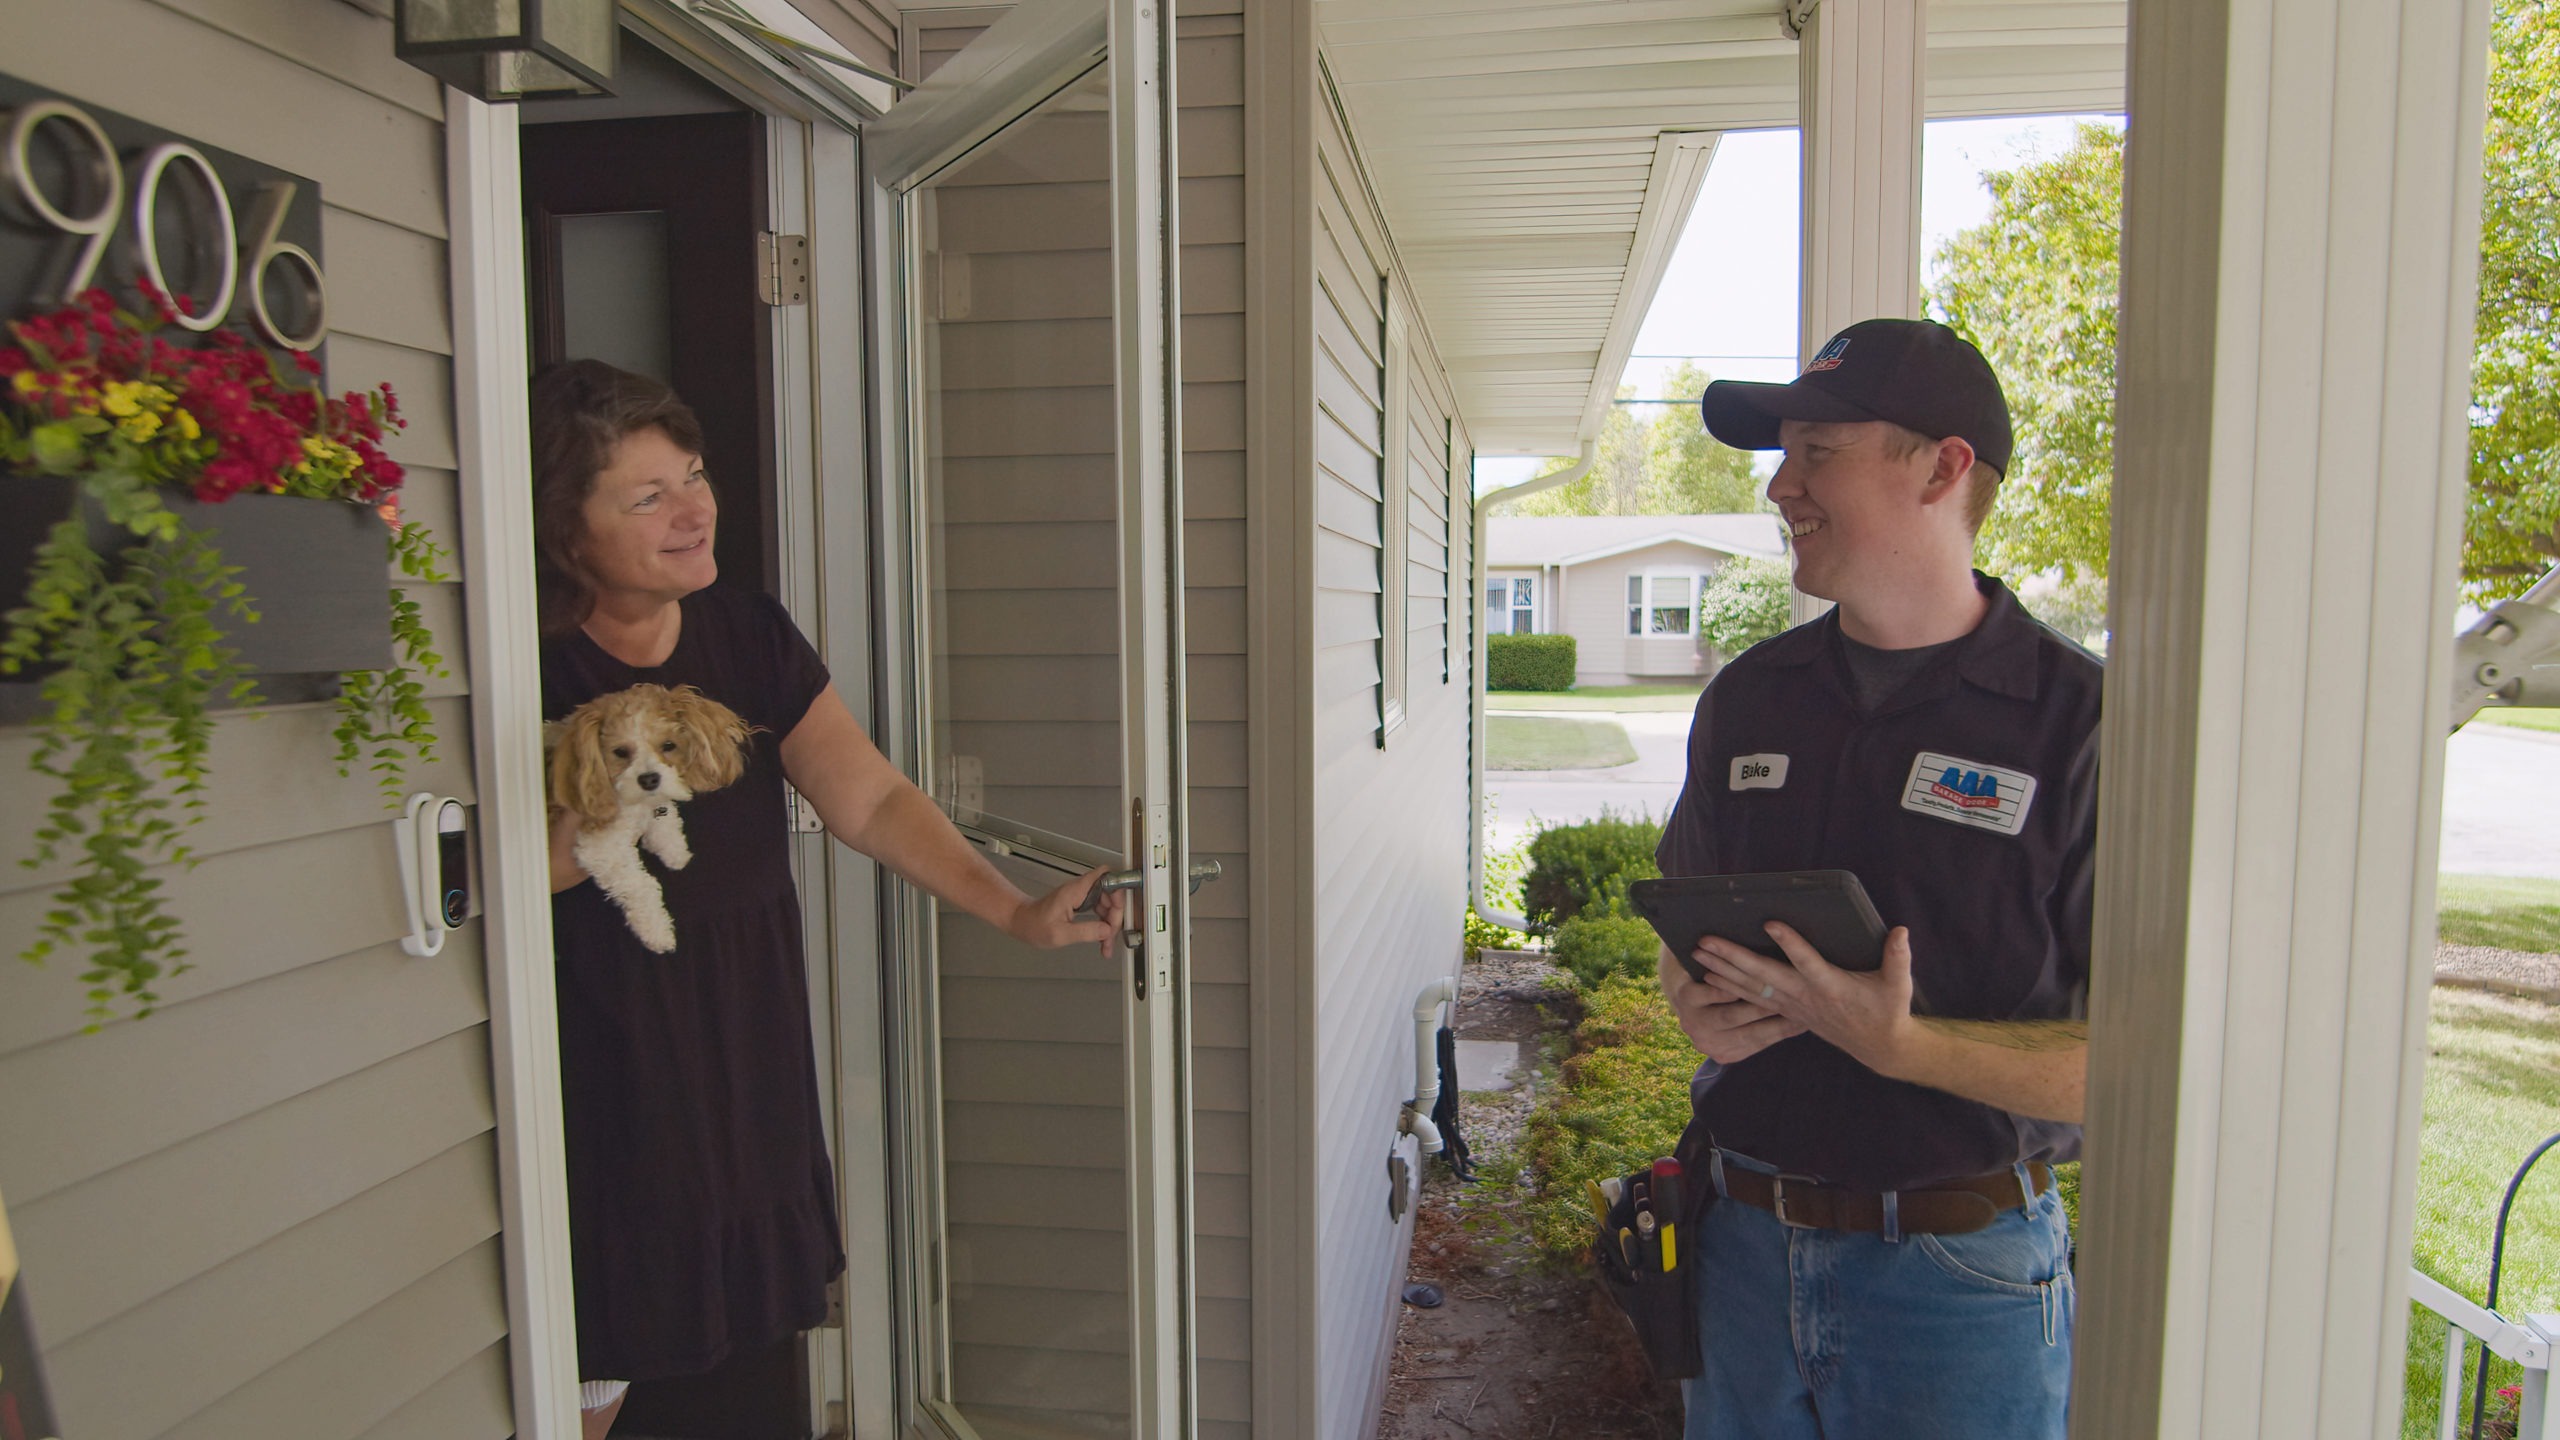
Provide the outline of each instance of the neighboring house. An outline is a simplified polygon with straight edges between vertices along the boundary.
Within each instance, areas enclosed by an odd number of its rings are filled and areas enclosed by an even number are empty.
[[[1721,661],[1695,635],[1697,601],[1703,584],[1732,556],[1780,557],[1785,551],[1777,517],[1768,513],[1621,517],[1493,517],[1486,521],[1484,602],[1493,633],[1561,633],[1576,638],[1577,685],[1618,685],[1703,678]]]
[[[1030,883],[1087,863],[1133,870],[1144,927],[1125,954],[1024,954],[818,834],[795,842],[848,1263],[840,1322],[713,1380],[720,1407],[814,1437],[1362,1437],[1378,1414],[1411,1229],[1415,1069],[1470,886],[1476,698],[1484,552],[1464,479],[1478,454],[1587,455],[1721,131],[1805,124],[1804,334],[1917,306],[1920,118],[2123,109],[2128,19],[2116,0],[1648,0],[1639,6],[1398,0],[1031,0],[1014,10],[853,0],[547,1],[540,14],[621,18],[615,97],[487,105],[396,58],[389,0],[20,0],[0,11],[7,104],[43,94],[296,177],[319,222],[332,388],[399,385],[412,513],[454,542],[451,583],[415,588],[455,670],[431,698],[444,746],[416,784],[472,807],[481,906],[435,958],[410,957],[393,830],[367,776],[336,777],[326,704],[221,719],[199,866],[167,877],[193,953],[154,1016],[84,1034],[79,959],[0,964],[0,1179],[68,1436],[563,1440],[577,1433],[526,480],[528,359],[600,353],[665,370],[705,410],[724,504],[724,572],[782,599],[890,754]],[[2151,0],[2140,23],[2129,243],[2115,637],[2103,862],[2081,1426],[2090,1434],[2259,1434],[2258,1421],[2344,1434],[2396,1404],[2424,972],[2412,874],[2430,867],[2442,650],[2467,349],[2483,7]],[[23,728],[0,730],[0,861],[25,858],[47,792]],[[12,315],[94,226],[70,213],[51,254],[15,203],[0,266]],[[63,872],[0,869],[0,951],[22,950]],[[808,46],[923,82],[904,96]],[[460,24],[520,7],[412,5]]]

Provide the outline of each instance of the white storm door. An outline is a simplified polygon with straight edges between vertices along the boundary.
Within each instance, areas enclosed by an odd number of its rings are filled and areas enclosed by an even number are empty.
[[[921,91],[873,140],[876,192],[893,213],[901,411],[912,601],[910,760],[928,791],[1028,891],[1099,865],[1123,891],[1130,923],[1109,950],[1035,951],[949,906],[919,905],[899,953],[903,1033],[896,1145],[906,1203],[909,1417],[929,1432],[994,1440],[1063,1436],[1171,1438],[1192,1434],[1187,951],[1189,883],[1184,780],[1178,423],[1169,171],[1173,120],[1168,23],[1159,4],[1033,2],[972,43],[998,56]]]

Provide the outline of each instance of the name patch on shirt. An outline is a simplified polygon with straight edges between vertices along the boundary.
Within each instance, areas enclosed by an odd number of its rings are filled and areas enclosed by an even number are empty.
[[[2035,776],[1935,752],[1917,754],[1901,802],[1903,809],[2013,836],[2021,831],[2037,786]]]
[[[1786,754],[1763,753],[1735,757],[1731,762],[1729,788],[1734,791],[1783,788],[1787,777],[1790,758]]]

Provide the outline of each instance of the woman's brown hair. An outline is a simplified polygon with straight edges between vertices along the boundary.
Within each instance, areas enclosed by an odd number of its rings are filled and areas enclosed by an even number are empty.
[[[610,465],[615,448],[629,435],[655,427],[686,452],[700,456],[705,442],[694,412],[664,383],[590,358],[553,366],[535,379],[531,400],[537,588],[540,631],[547,638],[576,629],[592,611],[594,583],[581,558],[585,533],[583,508],[601,471]]]

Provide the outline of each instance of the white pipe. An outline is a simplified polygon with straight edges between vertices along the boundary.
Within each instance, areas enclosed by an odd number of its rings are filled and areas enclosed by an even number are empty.
[[[1475,500],[1472,512],[1471,561],[1475,601],[1469,608],[1475,616],[1473,641],[1474,661],[1471,688],[1471,718],[1469,836],[1470,895],[1477,916],[1495,924],[1522,931],[1529,929],[1526,917],[1491,906],[1485,894],[1484,783],[1487,741],[1486,693],[1489,617],[1483,602],[1486,582],[1485,527],[1493,506],[1572,483],[1588,475],[1596,461],[1596,440],[1583,444],[1575,464],[1568,469],[1491,492]]]
[[[1458,988],[1455,976],[1443,976],[1426,983],[1417,995],[1412,1012],[1415,1028],[1416,1084],[1414,1098],[1406,1105],[1399,1127],[1402,1132],[1417,1136],[1424,1155],[1441,1153],[1446,1145],[1431,1117],[1440,1096],[1437,1037],[1441,1024],[1441,1007],[1447,1005],[1454,1007]]]

